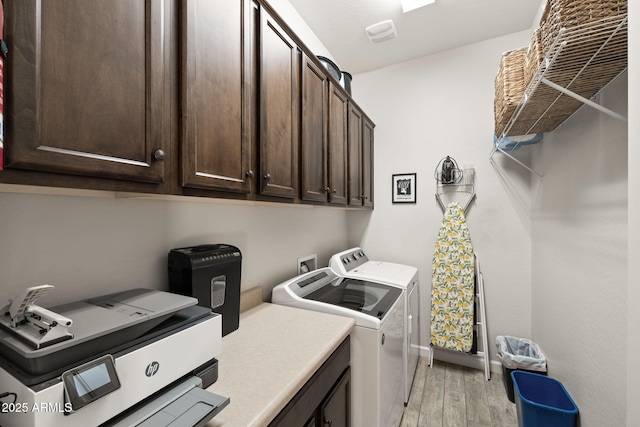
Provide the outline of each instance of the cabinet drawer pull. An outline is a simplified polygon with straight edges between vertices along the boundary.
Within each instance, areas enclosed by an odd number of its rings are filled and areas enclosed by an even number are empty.
[[[159,161],[161,161],[165,159],[165,154],[164,150],[160,149],[157,149],[154,153],[154,158]]]

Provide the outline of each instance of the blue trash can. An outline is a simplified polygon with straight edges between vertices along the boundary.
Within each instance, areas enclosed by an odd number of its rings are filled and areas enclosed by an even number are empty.
[[[546,376],[524,371],[513,371],[511,375],[516,393],[516,407],[519,427],[575,427],[578,408],[560,381]]]

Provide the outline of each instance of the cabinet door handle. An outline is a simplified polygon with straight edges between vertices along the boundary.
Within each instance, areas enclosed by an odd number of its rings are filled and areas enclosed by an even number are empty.
[[[246,172],[246,176],[249,178],[253,178],[254,177],[254,173],[253,170],[250,170]]]
[[[332,419],[330,419],[324,418],[324,425],[326,425],[330,427],[331,425],[332,427]]]
[[[270,181],[271,179],[271,175],[268,173],[264,175],[264,179],[267,181]]]
[[[336,194],[337,192],[336,188],[335,190],[334,188],[332,191],[333,194]]]
[[[157,149],[154,153],[154,158],[159,161],[163,161],[165,158],[165,154],[164,150],[160,149]]]
[[[325,191],[327,194],[331,192],[331,190],[328,186],[327,188],[326,186]]]

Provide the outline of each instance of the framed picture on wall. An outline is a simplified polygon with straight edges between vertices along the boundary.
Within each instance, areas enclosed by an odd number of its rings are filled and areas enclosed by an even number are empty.
[[[416,173],[411,173],[407,174],[392,174],[392,204],[405,203],[416,203],[416,188],[417,182]]]

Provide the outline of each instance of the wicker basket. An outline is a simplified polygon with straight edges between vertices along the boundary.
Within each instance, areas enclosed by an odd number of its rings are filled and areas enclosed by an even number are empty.
[[[525,57],[524,72],[524,80],[527,86],[530,83],[544,59],[546,52],[543,48],[542,43],[542,32],[541,28],[537,28],[533,34]]]
[[[627,14],[627,0],[547,0],[547,1],[540,24],[541,32],[542,51],[546,53],[551,47],[554,41],[560,32],[561,28],[573,27],[586,24],[606,18]]]
[[[627,14],[627,0],[547,0],[541,19],[539,28],[533,34],[525,60],[525,82],[530,82],[558,36],[562,28],[574,28],[578,26],[592,24],[598,21]]]
[[[523,96],[526,86],[524,79],[524,60],[527,48],[523,47],[503,53],[498,72],[495,79],[495,91],[494,108],[495,130],[496,135],[500,136]]]

